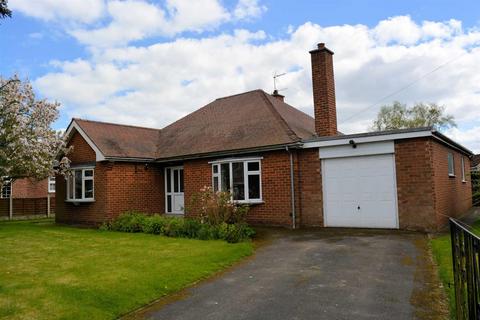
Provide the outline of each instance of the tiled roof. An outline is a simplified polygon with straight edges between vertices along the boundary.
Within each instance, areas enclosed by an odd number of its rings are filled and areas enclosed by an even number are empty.
[[[244,93],[217,99],[203,107],[166,127],[162,129],[153,129],[78,119],[73,119],[104,155],[107,158],[133,158],[156,159],[178,157],[224,151],[264,147],[294,143],[314,136],[314,119],[304,113],[261,90],[256,90]]]
[[[103,154],[107,158],[142,158],[151,159],[155,158],[156,148],[160,130],[148,128],[116,124],[94,121],[79,119],[73,119]]]
[[[257,90],[218,99],[168,126],[161,130],[157,158],[166,158],[222,151],[255,148],[266,146],[289,144],[314,135],[314,119],[300,111],[261,90]]]

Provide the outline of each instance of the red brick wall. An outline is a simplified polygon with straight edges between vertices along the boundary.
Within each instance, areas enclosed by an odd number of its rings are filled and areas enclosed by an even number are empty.
[[[247,216],[247,221],[252,224],[257,225],[263,224],[267,225],[288,226],[292,225],[291,211],[290,166],[289,154],[285,151],[275,151],[261,154],[264,158],[261,162],[262,170],[262,195],[264,203],[252,205]],[[185,188],[185,203],[188,205],[191,201],[192,195],[198,192],[203,186],[212,186],[211,166],[208,162],[214,159],[201,159],[184,162]],[[186,215],[194,215],[195,211],[191,210]]]
[[[463,215],[472,205],[472,193],[470,175],[470,159],[461,153],[435,141],[432,141],[433,169],[433,177],[435,188],[435,195],[434,199],[437,223],[440,227],[446,225],[448,221],[448,216],[459,217]],[[448,152],[452,152],[454,156],[454,166],[455,177],[449,177],[448,172]],[[464,159],[465,171],[465,182],[462,181],[461,162],[462,155]]]
[[[418,139],[412,139],[395,141],[395,154],[398,204],[399,222],[400,229],[425,230],[436,230],[434,200],[434,190],[432,160],[431,140],[427,138],[420,138]]]
[[[72,162],[72,164],[75,164],[89,162],[95,162],[96,158],[95,152],[88,144],[78,132],[73,134],[73,135],[68,144],[68,146],[73,146],[72,152],[67,155]]]
[[[163,168],[156,166],[151,166],[145,167],[145,163],[124,163],[118,162],[109,166],[109,168],[106,172],[107,185],[106,190],[106,198],[108,199],[107,208],[108,219],[111,219],[126,211],[134,210],[150,214],[162,214],[165,212],[164,207],[165,198],[164,189],[164,181]]]
[[[298,156],[298,168],[297,175],[299,182],[299,186],[295,189],[300,198],[299,209],[300,226],[308,227],[317,226],[323,226],[323,198],[322,185],[321,162],[319,158],[319,152],[317,148],[312,148],[299,151]]]
[[[15,180],[13,184],[12,193],[14,198],[46,198],[48,194],[48,178],[41,180],[36,180],[32,178],[24,178]]]
[[[465,213],[471,206],[471,186],[469,176],[470,160],[464,155],[465,162],[466,182],[462,182],[461,173],[461,153],[429,138],[417,138],[419,139],[400,140],[395,142],[397,185],[399,217],[401,229],[410,229],[430,231],[435,231],[447,224],[448,216],[457,217]],[[456,177],[448,177],[448,161],[447,156],[448,152],[453,152],[455,160],[455,169]]]

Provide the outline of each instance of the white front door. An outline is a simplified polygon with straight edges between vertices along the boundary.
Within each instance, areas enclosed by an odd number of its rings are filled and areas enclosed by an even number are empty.
[[[179,214],[184,214],[184,180],[183,167],[166,167],[165,170],[165,192],[166,196],[165,203],[165,207],[166,213]]]
[[[398,228],[397,201],[394,157],[393,153],[392,154],[378,155],[351,157],[327,159],[322,160],[322,170],[324,202],[324,212],[325,226],[332,227],[390,228]]]

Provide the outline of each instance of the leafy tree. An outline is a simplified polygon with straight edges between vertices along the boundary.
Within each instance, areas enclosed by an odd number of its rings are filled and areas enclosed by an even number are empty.
[[[64,155],[68,152],[60,132],[51,129],[51,125],[58,117],[59,102],[51,103],[44,100],[37,100],[29,81],[22,81],[16,76],[6,80],[0,76],[0,177],[7,177],[14,180],[18,178],[27,177],[42,179],[54,173],[53,167],[56,157],[61,151]],[[69,160],[63,156],[57,170],[64,172],[69,166]],[[0,179],[0,188],[4,183],[4,179]]]
[[[6,0],[0,0],[0,19],[2,19],[7,17],[11,17],[12,12],[11,11],[8,7],[7,5],[8,1]]]
[[[442,130],[447,128],[456,126],[453,115],[445,114],[445,108],[434,103],[418,103],[409,109],[406,105],[397,101],[390,105],[382,106],[372,127],[373,131],[378,131],[409,128],[428,127],[433,127],[438,130]]]

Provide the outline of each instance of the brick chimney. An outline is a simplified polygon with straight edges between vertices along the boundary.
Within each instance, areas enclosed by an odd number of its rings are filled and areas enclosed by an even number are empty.
[[[310,51],[311,56],[312,72],[313,95],[314,105],[315,129],[318,136],[332,136],[337,135],[337,120],[336,111],[335,90],[333,64],[333,52],[327,48],[326,48],[324,43],[319,43],[317,49]]]
[[[278,90],[275,89],[272,94],[272,96],[278,99],[283,102],[284,102],[284,97],[286,96],[279,94]]]

